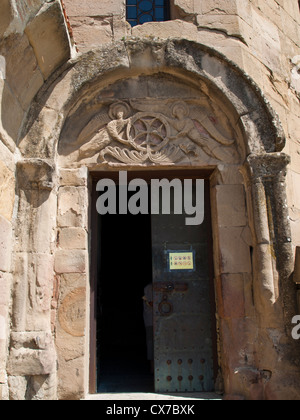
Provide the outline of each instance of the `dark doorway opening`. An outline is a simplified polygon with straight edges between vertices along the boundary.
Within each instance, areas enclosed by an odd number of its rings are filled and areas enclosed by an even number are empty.
[[[161,218],[149,215],[111,215],[99,216],[96,210],[96,203],[99,196],[95,187],[99,179],[99,174],[95,174],[93,182],[92,209],[91,265],[90,374],[90,393],[155,392],[171,392],[169,379],[180,381],[180,386],[171,389],[198,391],[204,392],[212,387],[205,384],[203,379],[217,376],[217,338],[215,320],[214,277],[213,273],[210,212],[210,196],[209,181],[205,182],[205,223],[200,228],[199,237],[194,245],[192,238],[185,239],[182,233],[187,231],[183,222],[179,230],[171,221],[172,217],[164,216],[170,227],[163,231],[159,228]],[[146,329],[143,318],[143,303],[144,289],[149,283],[153,284],[154,359],[155,377],[151,372],[151,364],[147,359]],[[173,252],[195,251],[196,276],[183,278],[181,274],[171,273],[167,268],[167,260],[163,261],[167,249]],[[145,173],[133,172],[128,173],[128,180],[142,178],[149,184],[152,179],[207,179],[209,174],[199,171],[165,171]],[[160,308],[162,303],[176,311],[177,319],[162,315]],[[155,236],[157,232],[162,235],[157,242],[161,250],[159,261],[155,257]],[[118,185],[119,173],[102,173],[102,180],[106,176]],[[203,253],[197,248],[203,243],[208,252]],[[160,387],[162,378],[168,381],[167,386]],[[157,276],[158,269],[163,270],[164,274],[161,278]],[[191,316],[188,322],[179,314]],[[207,343],[204,349],[208,354],[203,355],[202,346]],[[119,186],[116,191],[118,209]],[[194,283],[200,285],[194,293]],[[183,383],[187,378],[189,382],[187,388]],[[183,338],[183,333],[192,330],[189,334]],[[202,323],[208,335],[203,334]],[[169,336],[174,342],[170,348]],[[167,325],[173,319],[173,326]],[[194,237],[198,233],[192,229]],[[150,194],[147,203],[151,204]],[[128,191],[128,200],[132,197]],[[160,329],[166,329],[167,335]],[[163,232],[168,235],[167,240]],[[179,363],[172,363],[173,359]]]
[[[112,215],[98,216],[99,241],[98,262],[97,309],[97,392],[154,392],[154,379],[151,369],[151,365],[147,358],[146,333],[143,317],[143,301],[144,289],[152,280],[151,215],[131,215]]]

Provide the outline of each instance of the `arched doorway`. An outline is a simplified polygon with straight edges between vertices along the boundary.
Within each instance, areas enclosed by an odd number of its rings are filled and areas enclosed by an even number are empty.
[[[272,329],[284,333],[290,308],[287,303],[283,322],[282,304],[286,304],[291,288],[287,282],[291,258],[290,233],[284,206],[285,194],[285,172],[288,159],[281,151],[284,145],[284,137],[274,114],[255,85],[241,72],[223,57],[201,45],[185,41],[128,40],[79,58],[76,63],[69,63],[45,94],[41,92],[29,115],[20,144],[22,159],[18,164],[19,217],[20,225],[17,229],[19,240],[17,253],[20,281],[16,283],[16,297],[21,287],[29,289],[31,298],[26,304],[18,297],[14,302],[15,313],[25,315],[15,317],[15,332],[32,330],[48,332],[53,318],[55,327],[55,338],[44,350],[58,360],[58,371],[54,362],[35,372],[25,372],[27,376],[44,375],[46,383],[52,380],[60,398],[83,396],[87,391],[90,350],[90,299],[94,291],[90,289],[91,227],[90,199],[91,193],[90,174],[97,172],[140,171],[150,174],[154,171],[188,170],[209,171],[211,211],[213,239],[214,287],[216,296],[218,340],[218,360],[224,381],[226,394],[241,394],[248,398],[255,396],[266,398],[285,371],[269,364],[265,355],[274,352]],[[54,278],[59,292],[57,307],[49,307],[49,286]],[[34,223],[43,226],[44,243],[38,235],[27,237],[25,228]],[[48,281],[39,268],[42,261],[48,264],[52,281]],[[25,219],[29,205],[35,209],[30,220]],[[23,273],[36,273],[29,283]],[[265,348],[261,349],[257,342],[265,342]],[[48,296],[45,302],[39,295]],[[14,348],[10,357],[14,360]]]
[[[124,391],[131,389],[131,376],[127,369],[130,362],[121,366],[120,362],[124,357],[138,359],[132,348],[143,347],[143,343],[134,340],[130,333],[135,319],[143,320],[140,312],[142,291],[153,278],[154,354],[155,389],[162,392],[173,391],[213,391],[218,372],[214,287],[214,276],[211,272],[213,248],[211,238],[210,189],[210,178],[218,164],[228,165],[237,174],[242,158],[237,144],[242,141],[240,131],[232,127],[230,118],[218,103],[190,83],[184,82],[172,75],[162,73],[149,76],[143,76],[121,80],[98,92],[97,103],[92,111],[79,106],[71,122],[80,117],[82,128],[78,133],[76,142],[71,145],[66,145],[67,140],[73,136],[74,123],[67,121],[59,146],[60,166],[87,165],[91,168],[108,167],[107,178],[114,178],[120,170],[127,171],[131,178],[136,170],[142,170],[140,177],[147,178],[150,184],[156,177],[158,168],[163,172],[158,179],[175,178],[183,184],[187,178],[195,178],[195,171],[186,169],[192,167],[200,169],[207,179],[206,210],[203,226],[185,226],[185,210],[173,220],[171,216],[164,219],[163,215],[151,216],[145,223],[151,226],[144,247],[148,247],[149,269],[126,267],[126,263],[132,259],[125,251],[136,248],[132,240],[135,231],[143,232],[142,226],[132,224],[124,242],[122,226],[113,214],[109,230],[105,233],[110,219],[106,217],[98,221],[100,232],[92,248],[93,256],[99,262],[93,271],[92,282],[97,300],[91,304],[98,307],[92,315],[97,324],[91,333],[92,362],[90,375],[92,389],[95,393],[95,375],[98,374],[98,390],[113,391],[123,386]],[[187,271],[168,268],[166,260],[172,255],[185,254],[193,257],[193,267]],[[233,185],[232,190],[241,204],[242,223],[236,225],[234,220],[231,224],[241,232],[248,226],[245,205],[245,193],[242,188]],[[243,249],[244,269],[251,273],[250,248],[245,243]],[[124,315],[131,312],[133,298],[138,303],[131,319]],[[177,309],[168,314],[162,313],[161,308],[169,306]],[[96,170],[92,176],[102,178],[104,174]],[[124,377],[111,373],[124,371]],[[122,222],[128,228],[131,219]],[[142,260],[142,255],[136,251],[138,260]],[[99,231],[94,224],[92,231]],[[94,203],[91,211],[97,211]],[[179,173],[186,171],[184,178]],[[126,254],[125,261],[120,257]]]

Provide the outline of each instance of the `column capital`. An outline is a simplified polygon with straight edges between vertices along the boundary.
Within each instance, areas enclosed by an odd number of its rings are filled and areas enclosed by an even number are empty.
[[[18,184],[21,189],[26,190],[46,190],[50,191],[55,187],[56,170],[55,166],[52,162],[48,160],[36,159],[28,159],[17,162],[17,171]]]
[[[284,153],[269,153],[271,154],[256,155],[252,154],[248,156],[246,161],[245,166],[252,180],[259,179],[273,178],[277,177],[279,181],[286,177],[286,170],[291,161],[290,157]]]

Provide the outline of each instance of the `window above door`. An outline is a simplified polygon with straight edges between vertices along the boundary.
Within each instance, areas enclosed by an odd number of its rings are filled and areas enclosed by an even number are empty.
[[[149,22],[161,22],[166,21],[170,19],[170,0],[126,0],[126,15],[127,21],[132,25],[130,26],[134,26]]]

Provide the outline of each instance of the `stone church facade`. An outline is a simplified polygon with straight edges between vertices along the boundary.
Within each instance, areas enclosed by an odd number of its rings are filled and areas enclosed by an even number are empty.
[[[93,338],[95,316],[93,234],[94,180],[123,170],[149,177],[151,173],[200,173],[209,184],[212,237],[213,286],[215,299],[216,359],[216,387],[228,399],[300,399],[300,343],[292,337],[293,318],[300,313],[296,287],[300,280],[296,256],[300,240],[300,124],[300,10],[297,0],[170,0],[169,19],[163,22],[149,22],[132,26],[126,22],[126,0],[17,0],[1,0],[0,11],[0,374],[0,399],[82,399],[95,391],[95,344]],[[136,133],[142,127],[153,136],[151,142]]]

